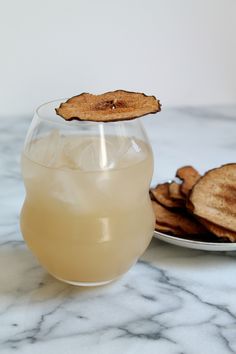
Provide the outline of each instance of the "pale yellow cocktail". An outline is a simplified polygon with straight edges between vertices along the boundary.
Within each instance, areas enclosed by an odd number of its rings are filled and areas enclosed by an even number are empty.
[[[22,172],[26,189],[26,196],[21,215],[21,229],[26,242],[41,264],[54,276],[67,282],[80,285],[89,285],[100,284],[113,280],[127,271],[137,260],[147,247],[152,237],[154,228],[154,217],[148,191],[153,169],[153,161],[151,149],[147,143],[139,139],[128,137],[107,136],[102,139],[96,136],[85,136],[79,137],[75,135],[59,136],[57,131],[50,135],[32,140],[29,152],[25,151],[22,156]],[[54,144],[57,152],[54,157],[50,144]],[[98,156],[93,155],[99,150]],[[101,153],[102,148],[105,152]]]

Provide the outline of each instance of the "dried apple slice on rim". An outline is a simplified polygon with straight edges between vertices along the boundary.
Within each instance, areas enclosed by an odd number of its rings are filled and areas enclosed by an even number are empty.
[[[64,103],[63,103],[56,109],[56,113],[67,121],[74,120],[88,121],[105,122],[109,122],[125,120],[129,120],[149,114],[158,113],[161,109],[161,105],[155,96],[148,96],[143,93],[124,91],[126,90],[117,90],[97,95],[86,93],[80,94],[69,99]]]

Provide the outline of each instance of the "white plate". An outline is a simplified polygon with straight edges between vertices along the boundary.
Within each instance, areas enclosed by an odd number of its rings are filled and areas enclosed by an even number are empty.
[[[216,242],[207,242],[191,240],[183,237],[177,237],[169,235],[156,231],[154,231],[154,237],[165,242],[176,245],[177,246],[189,248],[194,249],[209,251],[232,251],[236,250],[236,242],[234,243],[228,242],[230,243]]]

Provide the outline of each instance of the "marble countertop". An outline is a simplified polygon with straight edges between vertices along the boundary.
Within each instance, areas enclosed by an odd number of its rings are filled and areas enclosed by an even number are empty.
[[[0,119],[0,270],[0,353],[47,354],[88,354],[150,354],[155,353],[166,354],[219,354],[236,353],[236,252],[206,252],[177,247],[154,239],[141,259],[123,278],[109,285],[97,288],[78,288],[64,284],[54,279],[43,270],[24,244],[19,229],[19,214],[24,196],[24,190],[19,168],[19,156],[30,119],[19,118],[6,120]],[[201,172],[224,163],[236,161],[236,106],[216,107],[183,108],[163,110],[160,115],[143,119],[153,147],[155,158],[155,170],[153,182],[173,178],[176,168],[184,164],[194,164]]]

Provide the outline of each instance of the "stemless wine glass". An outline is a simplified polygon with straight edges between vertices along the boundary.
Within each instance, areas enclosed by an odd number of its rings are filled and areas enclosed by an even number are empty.
[[[149,195],[149,187],[153,171],[153,156],[148,140],[139,120],[105,123],[73,121],[69,122],[56,115],[55,110],[63,100],[58,100],[42,105],[37,109],[27,135],[22,156],[22,171],[26,192],[26,196],[21,214],[21,230],[27,244],[42,265],[55,277],[70,284],[87,286],[105,284],[124,274],[137,260],[147,247],[153,235],[155,220]]]

